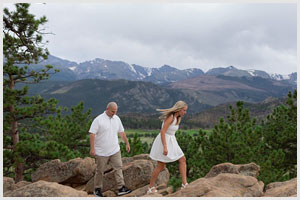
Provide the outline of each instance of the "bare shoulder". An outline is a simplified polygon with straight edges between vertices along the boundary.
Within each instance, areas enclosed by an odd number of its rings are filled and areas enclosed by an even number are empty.
[[[164,120],[165,125],[167,122],[167,124],[171,124],[172,123],[174,119],[173,120],[174,116],[172,115],[171,115]]]

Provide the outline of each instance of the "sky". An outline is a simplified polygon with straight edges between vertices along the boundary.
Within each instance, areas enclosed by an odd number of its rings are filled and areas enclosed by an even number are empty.
[[[145,67],[160,67],[166,64],[179,69],[200,68],[205,72],[212,68],[219,67],[227,67],[231,65],[240,69],[250,69],[263,70],[269,73],[289,74],[297,71],[297,5],[293,3],[203,3],[165,3],[156,1],[152,3],[125,2],[101,3],[61,3],[31,4],[30,11],[38,17],[45,15],[49,22],[44,26],[45,30],[52,33],[45,36],[45,39],[49,41],[47,47],[52,55],[78,63],[99,58],[115,61],[123,61],[129,64],[136,64]],[[4,7],[13,8],[12,4],[4,4]]]

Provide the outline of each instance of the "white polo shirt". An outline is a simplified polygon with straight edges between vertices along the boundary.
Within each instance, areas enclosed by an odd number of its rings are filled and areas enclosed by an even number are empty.
[[[93,134],[95,134],[95,151],[96,155],[101,156],[110,156],[116,153],[120,150],[120,147],[118,141],[118,133],[120,132],[124,132],[124,128],[120,119],[117,115],[115,115],[111,118],[105,112],[95,118],[91,125],[89,132]]]

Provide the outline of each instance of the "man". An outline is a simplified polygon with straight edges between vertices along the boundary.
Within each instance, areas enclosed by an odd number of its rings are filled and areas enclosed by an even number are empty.
[[[97,165],[94,180],[94,194],[97,196],[102,197],[103,181],[105,165],[109,162],[115,171],[115,177],[118,187],[118,195],[122,195],[130,193],[132,191],[125,187],[125,185],[122,170],[122,164],[120,148],[118,141],[118,132],[125,143],[127,152],[130,152],[130,146],[123,127],[122,123],[120,119],[116,114],[118,108],[116,102],[109,102],[105,112],[96,117],[92,123],[89,131],[90,135],[90,155],[95,156]]]

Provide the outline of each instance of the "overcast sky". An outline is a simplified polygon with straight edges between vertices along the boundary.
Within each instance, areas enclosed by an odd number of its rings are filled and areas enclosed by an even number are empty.
[[[204,72],[215,67],[225,67],[232,65],[240,69],[253,69],[262,70],[272,73],[288,74],[296,71],[297,59],[297,4],[272,3],[264,4],[229,3],[219,4],[197,3],[147,3],[127,2],[125,3],[80,3],[32,4],[30,11],[38,16],[45,15],[49,21],[45,26],[47,31],[55,34],[45,37],[49,40],[48,49],[52,55],[78,63],[99,58],[116,61],[122,61],[147,67],[160,67],[165,64],[181,69],[194,68],[201,68]],[[8,3],[3,5],[7,7]]]

